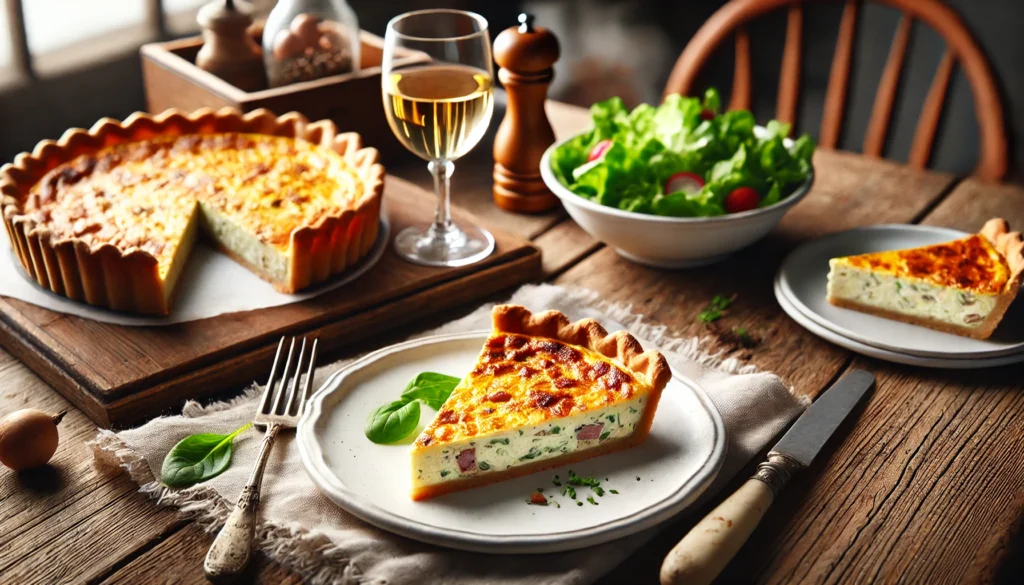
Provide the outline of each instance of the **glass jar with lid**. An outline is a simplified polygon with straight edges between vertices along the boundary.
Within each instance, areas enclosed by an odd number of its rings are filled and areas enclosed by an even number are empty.
[[[280,0],[267,18],[263,36],[263,53],[269,86],[275,87],[359,70],[360,58],[359,28],[357,17],[345,0]]]

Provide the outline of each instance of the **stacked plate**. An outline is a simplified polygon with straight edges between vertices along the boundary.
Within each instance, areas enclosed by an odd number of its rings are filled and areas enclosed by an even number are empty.
[[[851,230],[814,240],[794,250],[783,263],[775,279],[775,295],[783,310],[798,323],[816,335],[854,352],[893,362],[930,367],[962,369],[999,366],[1024,361],[1024,301],[1016,301],[992,337],[986,340],[977,340],[936,331],[833,306],[826,301],[826,290],[829,258],[936,244],[967,236],[961,232],[945,228],[914,225],[880,225]]]

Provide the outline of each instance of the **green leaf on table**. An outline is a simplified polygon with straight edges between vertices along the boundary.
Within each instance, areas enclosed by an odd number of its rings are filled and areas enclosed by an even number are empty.
[[[247,424],[228,435],[208,433],[191,435],[178,442],[165,457],[161,470],[161,476],[163,483],[170,487],[183,488],[208,480],[224,472],[230,466],[233,440],[252,425]]]
[[[414,432],[418,425],[420,414],[420,403],[415,400],[407,400],[401,399],[383,406],[375,410],[368,419],[364,431],[366,437],[375,443],[382,444],[391,443],[402,440]]]
[[[698,320],[705,324],[709,324],[723,317],[726,311],[735,299],[736,295],[728,296],[717,294],[708,305],[698,316]]]
[[[443,405],[459,382],[460,378],[432,372],[425,372],[418,375],[406,388],[400,398],[407,401],[418,400],[436,410],[440,410]]]

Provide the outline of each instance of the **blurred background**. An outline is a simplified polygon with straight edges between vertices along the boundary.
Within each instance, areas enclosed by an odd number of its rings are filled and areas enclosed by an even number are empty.
[[[44,138],[57,138],[67,127],[88,126],[103,116],[121,118],[145,107],[138,49],[144,43],[196,34],[195,11],[208,0],[5,0],[5,10],[0,12],[0,132],[0,161],[7,161]],[[364,29],[382,36],[388,19],[407,10],[444,6],[475,10],[490,20],[492,35],[516,22],[516,15],[525,9],[557,34],[563,47],[550,97],[584,106],[611,96],[621,96],[629,105],[657,101],[674,62],[694,33],[725,0],[664,1],[660,0],[349,0]],[[946,0],[961,16],[987,54],[999,81],[1011,151],[1010,181],[1021,182],[1024,165],[1024,76],[1019,65],[1024,61],[1024,0]],[[895,10],[865,1],[860,16],[841,146],[860,151],[879,80],[900,15]],[[805,11],[800,110],[797,131],[817,132],[843,3],[823,1],[809,3]],[[922,23],[915,23],[890,130],[886,158],[905,162],[920,109],[945,46],[940,37]],[[958,67],[948,94],[931,167],[967,175],[976,164],[978,137],[971,91]],[[754,111],[760,121],[773,117],[785,30],[785,12],[759,19],[751,27]],[[728,42],[705,71],[700,87],[716,85],[727,95],[733,72],[732,42]],[[274,0],[258,0],[254,3],[263,15],[273,7]],[[25,37],[20,39],[18,22],[23,21]]]

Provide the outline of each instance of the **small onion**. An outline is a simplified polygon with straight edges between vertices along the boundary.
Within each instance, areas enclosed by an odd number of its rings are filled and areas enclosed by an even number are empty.
[[[23,409],[10,414],[0,421],[0,463],[16,471],[42,466],[47,463],[56,451],[59,440],[57,426],[68,411],[64,410],[54,416],[35,409]]]

